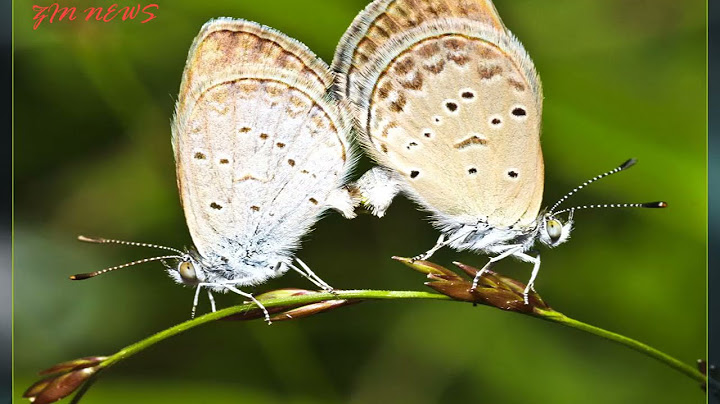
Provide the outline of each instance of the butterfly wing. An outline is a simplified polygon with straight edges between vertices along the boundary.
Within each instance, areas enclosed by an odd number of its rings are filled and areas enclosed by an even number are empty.
[[[275,253],[288,255],[321,214],[334,203],[352,163],[348,141],[348,118],[342,104],[330,102],[326,96],[333,79],[328,66],[303,45],[275,30],[244,20],[217,19],[205,25],[191,47],[183,77],[173,125],[173,146],[176,162],[178,186],[188,226],[196,248],[203,257],[226,257],[239,254]]]
[[[332,67],[341,74],[337,84],[340,95],[353,102],[365,149],[382,165],[396,172],[406,192],[429,210],[439,215],[486,221],[493,226],[530,225],[536,219],[542,198],[544,173],[540,141],[540,127],[542,108],[542,88],[532,62],[522,46],[506,29],[490,0],[380,0],[374,2],[358,15],[340,42]]]

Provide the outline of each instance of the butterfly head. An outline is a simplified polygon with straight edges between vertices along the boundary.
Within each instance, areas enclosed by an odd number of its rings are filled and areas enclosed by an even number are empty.
[[[573,212],[572,210],[568,218],[564,223],[559,217],[554,216],[552,213],[544,214],[541,221],[538,236],[538,240],[549,247],[555,247],[565,242],[569,239],[573,224]]]
[[[178,283],[190,286],[195,286],[201,283],[205,280],[205,273],[202,268],[202,265],[189,253],[187,253],[182,255],[179,259],[176,267],[168,267],[168,274]]]

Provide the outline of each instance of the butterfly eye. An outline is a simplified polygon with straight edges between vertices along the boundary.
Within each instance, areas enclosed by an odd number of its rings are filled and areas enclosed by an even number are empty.
[[[559,221],[554,219],[551,219],[546,222],[546,230],[548,235],[553,242],[558,241],[561,236],[562,232],[562,225]]]
[[[183,281],[188,284],[194,284],[198,282],[195,271],[194,266],[190,261],[182,261],[178,267],[178,271]]]

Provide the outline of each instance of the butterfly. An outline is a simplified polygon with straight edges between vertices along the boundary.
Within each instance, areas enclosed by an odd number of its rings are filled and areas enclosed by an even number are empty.
[[[246,20],[219,18],[205,24],[191,46],[183,75],[172,126],[172,140],[180,198],[194,246],[186,251],[159,245],[80,236],[81,241],[130,245],[169,250],[171,255],[149,258],[91,273],[75,275],[71,279],[84,279],[124,267],[151,261],[163,261],[171,278],[178,283],[196,288],[193,309],[194,314],[201,288],[206,288],[214,311],[215,305],[211,292],[234,292],[251,299],[264,311],[269,323],[268,311],[250,294],[237,287],[256,285],[293,269],[323,289],[330,290],[330,286],[312,272],[294,253],[303,237],[326,210],[335,209],[348,219],[354,217],[353,200],[345,184],[355,160],[349,139],[351,117],[347,104],[335,101],[328,95],[333,83],[333,76],[328,66],[304,45],[271,28]],[[177,260],[176,266],[168,265],[165,260]]]
[[[531,253],[536,241],[553,248],[567,241],[572,231],[574,210],[600,206],[581,206],[559,211],[554,210],[568,197],[590,183],[630,167],[636,160],[630,160],[615,169],[596,177],[569,193],[550,209],[541,211],[544,183],[544,164],[540,141],[543,100],[541,81],[530,57],[520,42],[505,26],[491,0],[375,0],[355,18],[339,43],[332,67],[338,74],[336,85],[337,96],[352,103],[361,143],[378,165],[363,175],[355,184],[362,203],[376,215],[382,217],[397,194],[402,192],[432,216],[434,226],[442,233],[434,247],[413,259],[426,260],[442,247],[481,252],[493,256],[472,281],[474,291],[480,278],[495,262],[511,256],[534,265],[524,294],[526,304],[540,267],[540,255]],[[665,207],[664,201],[640,204],[599,205],[610,207]],[[566,220],[560,219],[562,213],[569,213]]]

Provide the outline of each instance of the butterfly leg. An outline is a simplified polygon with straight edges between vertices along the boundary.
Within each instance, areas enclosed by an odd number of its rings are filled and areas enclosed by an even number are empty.
[[[494,263],[499,261],[511,255],[516,255],[522,251],[522,245],[509,245],[507,250],[496,256],[491,258],[480,271],[478,271],[473,280],[472,286],[470,290],[472,292],[476,290],[480,279],[484,273],[486,273]]]
[[[539,254],[534,257],[528,254],[521,252],[519,252],[514,255],[524,261],[528,262],[533,263],[533,270],[531,276],[523,293],[523,296],[525,304],[529,304],[529,300],[528,297],[530,290],[535,291],[534,287],[534,283],[539,272],[541,262]]]
[[[216,312],[217,311],[215,301],[213,296],[210,290],[208,288],[207,292],[211,307],[212,312]]]
[[[434,253],[444,246],[449,245],[459,240],[469,236],[474,230],[475,232],[475,227],[471,226],[464,226],[458,230],[454,233],[452,238],[448,238],[445,234],[441,234],[436,243],[431,249],[424,253],[416,256],[411,259],[413,261],[422,260],[426,260],[431,257]]]
[[[441,234],[438,239],[435,245],[429,250],[424,253],[418,255],[411,258],[411,261],[426,260],[429,258],[437,251],[447,244],[447,240],[445,235]]]
[[[242,296],[250,299],[254,303],[263,311],[265,320],[268,325],[272,324],[269,314],[265,306],[252,295],[252,294],[244,292],[236,288],[230,283],[220,283],[221,286],[233,292]]]
[[[388,170],[380,167],[375,167],[366,172],[363,176],[350,186],[357,202],[369,209],[372,214],[379,217],[383,217],[395,197],[401,190],[402,183],[397,179],[395,174]]]
[[[196,308],[198,304],[199,299],[199,295],[202,285],[203,284],[198,284],[194,295],[193,304],[191,312],[191,319],[195,317],[196,312]]]
[[[302,269],[299,268],[292,264],[287,265],[295,271],[321,289],[328,292],[332,292],[333,288],[318,276],[299,258],[294,258],[298,263]]]

